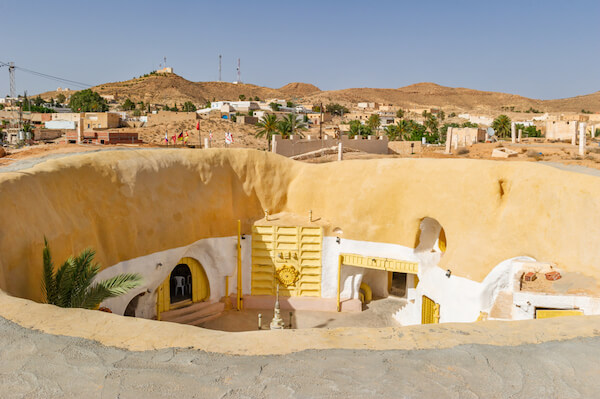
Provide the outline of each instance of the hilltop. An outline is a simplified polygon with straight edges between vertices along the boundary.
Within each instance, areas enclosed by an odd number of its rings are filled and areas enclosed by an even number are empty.
[[[198,105],[204,105],[207,101],[220,100],[239,100],[240,95],[244,95],[248,99],[257,97],[262,100],[270,98],[286,98],[303,97],[320,91],[318,87],[304,83],[290,83],[278,89],[274,89],[245,83],[236,84],[227,82],[193,82],[171,72],[170,74],[153,74],[120,82],[102,84],[91,88],[103,95],[114,95],[119,99],[129,98],[135,102],[143,101],[145,103],[174,105],[174,103],[181,104],[187,101],[191,101]],[[52,97],[56,98],[59,93],[54,91],[41,94],[43,98],[48,99]]]
[[[98,85],[91,89],[105,95],[114,95],[120,99],[129,98],[135,102],[172,105],[191,101],[198,106],[204,105],[207,101],[220,100],[238,100],[241,94],[247,99],[258,97],[262,100],[273,98],[280,98],[309,103],[320,103],[338,102],[348,105],[362,101],[390,104],[407,108],[442,108],[449,111],[468,112],[497,112],[510,107],[522,112],[531,108],[545,112],[579,112],[583,109],[600,113],[600,91],[591,94],[556,100],[539,100],[512,94],[442,86],[434,83],[419,83],[399,88],[352,88],[339,90],[323,91],[311,84],[295,82],[279,88],[271,88],[242,83],[238,84],[226,82],[193,82],[175,74],[152,74],[126,81]],[[47,92],[40,95],[46,99],[57,96],[59,92]]]

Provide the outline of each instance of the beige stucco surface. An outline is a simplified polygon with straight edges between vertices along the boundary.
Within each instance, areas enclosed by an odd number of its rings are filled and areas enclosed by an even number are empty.
[[[56,260],[60,261],[88,246],[98,250],[97,260],[104,266],[167,249],[183,246],[203,238],[230,236],[237,234],[236,220],[241,218],[243,233],[250,234],[252,223],[264,217],[264,211],[305,215],[312,209],[314,219],[327,220],[326,236],[336,227],[343,228],[344,238],[415,246],[420,220],[428,216],[439,221],[446,233],[448,247],[439,266],[452,270],[453,275],[480,281],[501,261],[516,256],[527,255],[542,261],[556,262],[559,268],[596,279],[600,272],[598,262],[600,248],[597,244],[600,227],[600,185],[597,177],[565,171],[531,162],[501,162],[451,159],[394,159],[360,160],[323,164],[306,164],[268,153],[251,150],[163,150],[136,152],[107,151],[47,161],[25,170],[0,174],[0,208],[2,212],[2,228],[0,232],[0,288],[15,296],[39,300],[43,236],[47,237]]]
[[[210,352],[240,355],[255,355],[286,354],[311,349],[340,349],[400,350],[449,348],[467,343],[488,345],[509,346],[566,340],[578,337],[592,337],[600,335],[600,316],[582,316],[512,322],[491,321],[474,323],[452,323],[391,328],[344,328],[259,331],[233,333],[203,329],[197,327],[137,318],[124,317],[98,311],[78,309],[66,309],[9,296],[0,291],[0,316],[28,328],[33,328],[45,333],[91,339],[106,345],[136,351],[177,347],[203,350]]]

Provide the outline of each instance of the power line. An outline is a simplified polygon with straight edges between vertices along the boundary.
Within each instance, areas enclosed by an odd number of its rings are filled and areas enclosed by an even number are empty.
[[[66,83],[83,88],[87,88],[92,87],[92,85],[68,79],[62,78],[55,76],[35,71],[25,68],[17,66],[13,66],[13,68],[24,72],[32,74],[37,76],[42,77],[59,82]],[[5,62],[0,61],[0,66],[12,66]]]

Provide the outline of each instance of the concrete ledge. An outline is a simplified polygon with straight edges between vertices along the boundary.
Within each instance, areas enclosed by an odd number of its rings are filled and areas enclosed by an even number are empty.
[[[477,344],[501,346],[511,346],[565,340],[581,337],[600,337],[600,316],[580,316],[513,322],[492,321],[473,323],[454,323],[391,328],[348,328],[259,331],[230,333],[165,322],[125,317],[98,311],[78,309],[64,309],[9,296],[0,290],[0,316],[23,327],[32,328],[45,333],[90,339],[105,345],[135,351],[171,348],[187,348],[225,354],[250,355],[286,354],[309,349],[355,349],[388,350],[432,349],[449,348],[466,344]]]

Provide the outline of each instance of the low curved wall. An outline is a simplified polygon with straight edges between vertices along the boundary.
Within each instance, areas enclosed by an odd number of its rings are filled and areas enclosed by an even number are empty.
[[[0,232],[0,288],[15,296],[40,300],[43,236],[47,237],[57,263],[88,246],[98,250],[97,259],[104,267],[158,252],[182,247],[206,238],[235,236],[236,220],[241,218],[243,233],[250,234],[251,223],[263,217],[263,210],[304,215],[311,209],[314,216],[343,229],[344,239],[395,244],[415,248],[421,219],[428,217],[437,220],[446,231],[447,249],[439,264],[442,269],[452,269],[452,275],[480,282],[501,261],[518,256],[529,256],[539,260],[556,262],[562,270],[579,272],[595,279],[599,276],[597,236],[600,229],[598,177],[563,171],[537,163],[423,159],[389,159],[348,161],[324,164],[305,164],[268,153],[251,150],[212,150],[107,151],[47,161],[20,172],[0,173],[0,208],[2,212],[2,228]],[[333,236],[327,227],[324,235]]]

